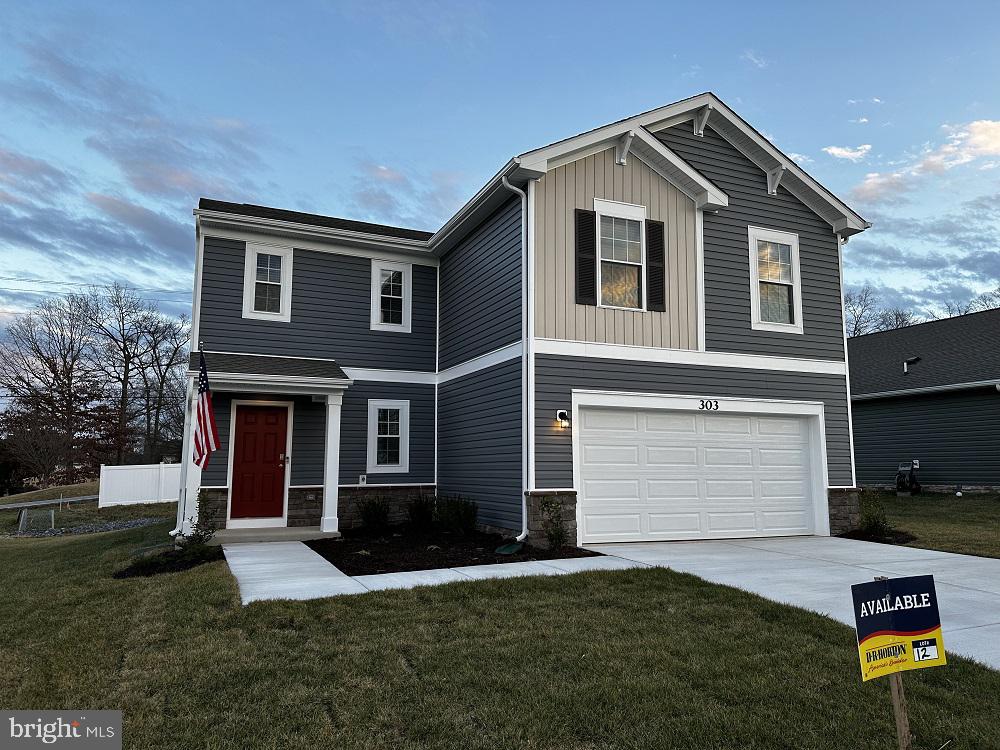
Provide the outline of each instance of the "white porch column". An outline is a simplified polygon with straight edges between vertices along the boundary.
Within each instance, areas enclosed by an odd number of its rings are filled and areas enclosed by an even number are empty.
[[[327,395],[324,478],[323,506],[321,524],[321,532],[338,532],[338,496],[340,437],[342,393]]]
[[[195,425],[193,415],[197,394],[194,377],[188,377],[186,397],[185,419],[180,460],[181,470],[177,518],[177,524],[174,531],[186,536],[191,532],[192,519],[197,520],[199,511],[198,500],[198,491],[201,479],[201,469],[193,461],[193,434]]]

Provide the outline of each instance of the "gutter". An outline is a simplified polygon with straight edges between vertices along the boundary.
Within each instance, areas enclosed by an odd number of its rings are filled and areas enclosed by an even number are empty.
[[[532,426],[529,417],[530,370],[528,364],[532,357],[531,346],[533,332],[529,325],[529,312],[532,308],[529,292],[529,280],[531,276],[531,266],[528,248],[528,196],[525,191],[511,184],[508,180],[507,173],[516,160],[512,160],[498,175],[503,186],[521,198],[522,285],[522,425],[522,472],[523,486],[521,498],[522,531],[516,538],[516,542],[523,542],[528,536],[527,490],[530,489],[529,468],[532,458],[528,442],[524,438]],[[477,194],[470,203],[477,201],[481,197]]]
[[[851,396],[851,401],[869,400],[894,397],[966,390],[990,387],[994,387],[1000,392],[1000,379],[989,380],[918,388],[873,393],[855,394]]]

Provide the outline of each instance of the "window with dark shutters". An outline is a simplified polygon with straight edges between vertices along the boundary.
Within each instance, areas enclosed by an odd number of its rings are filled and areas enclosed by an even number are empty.
[[[596,212],[582,209],[575,209],[575,218],[576,304],[597,306],[597,290],[596,279],[597,273]]]
[[[647,310],[665,312],[665,261],[664,238],[664,223],[647,219],[645,223],[646,227],[647,298]]]

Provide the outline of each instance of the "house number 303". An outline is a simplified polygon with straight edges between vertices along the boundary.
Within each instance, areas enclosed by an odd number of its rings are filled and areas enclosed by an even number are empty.
[[[711,400],[701,399],[700,401],[699,410],[709,410],[714,411],[719,409],[719,400]]]

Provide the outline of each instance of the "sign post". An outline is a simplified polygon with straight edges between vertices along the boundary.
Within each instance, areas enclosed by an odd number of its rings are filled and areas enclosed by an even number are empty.
[[[863,681],[888,675],[896,726],[899,750],[910,750],[912,746],[906,701],[901,671],[946,665],[937,599],[932,575],[891,579],[878,577],[872,582],[852,586],[859,654]]]

